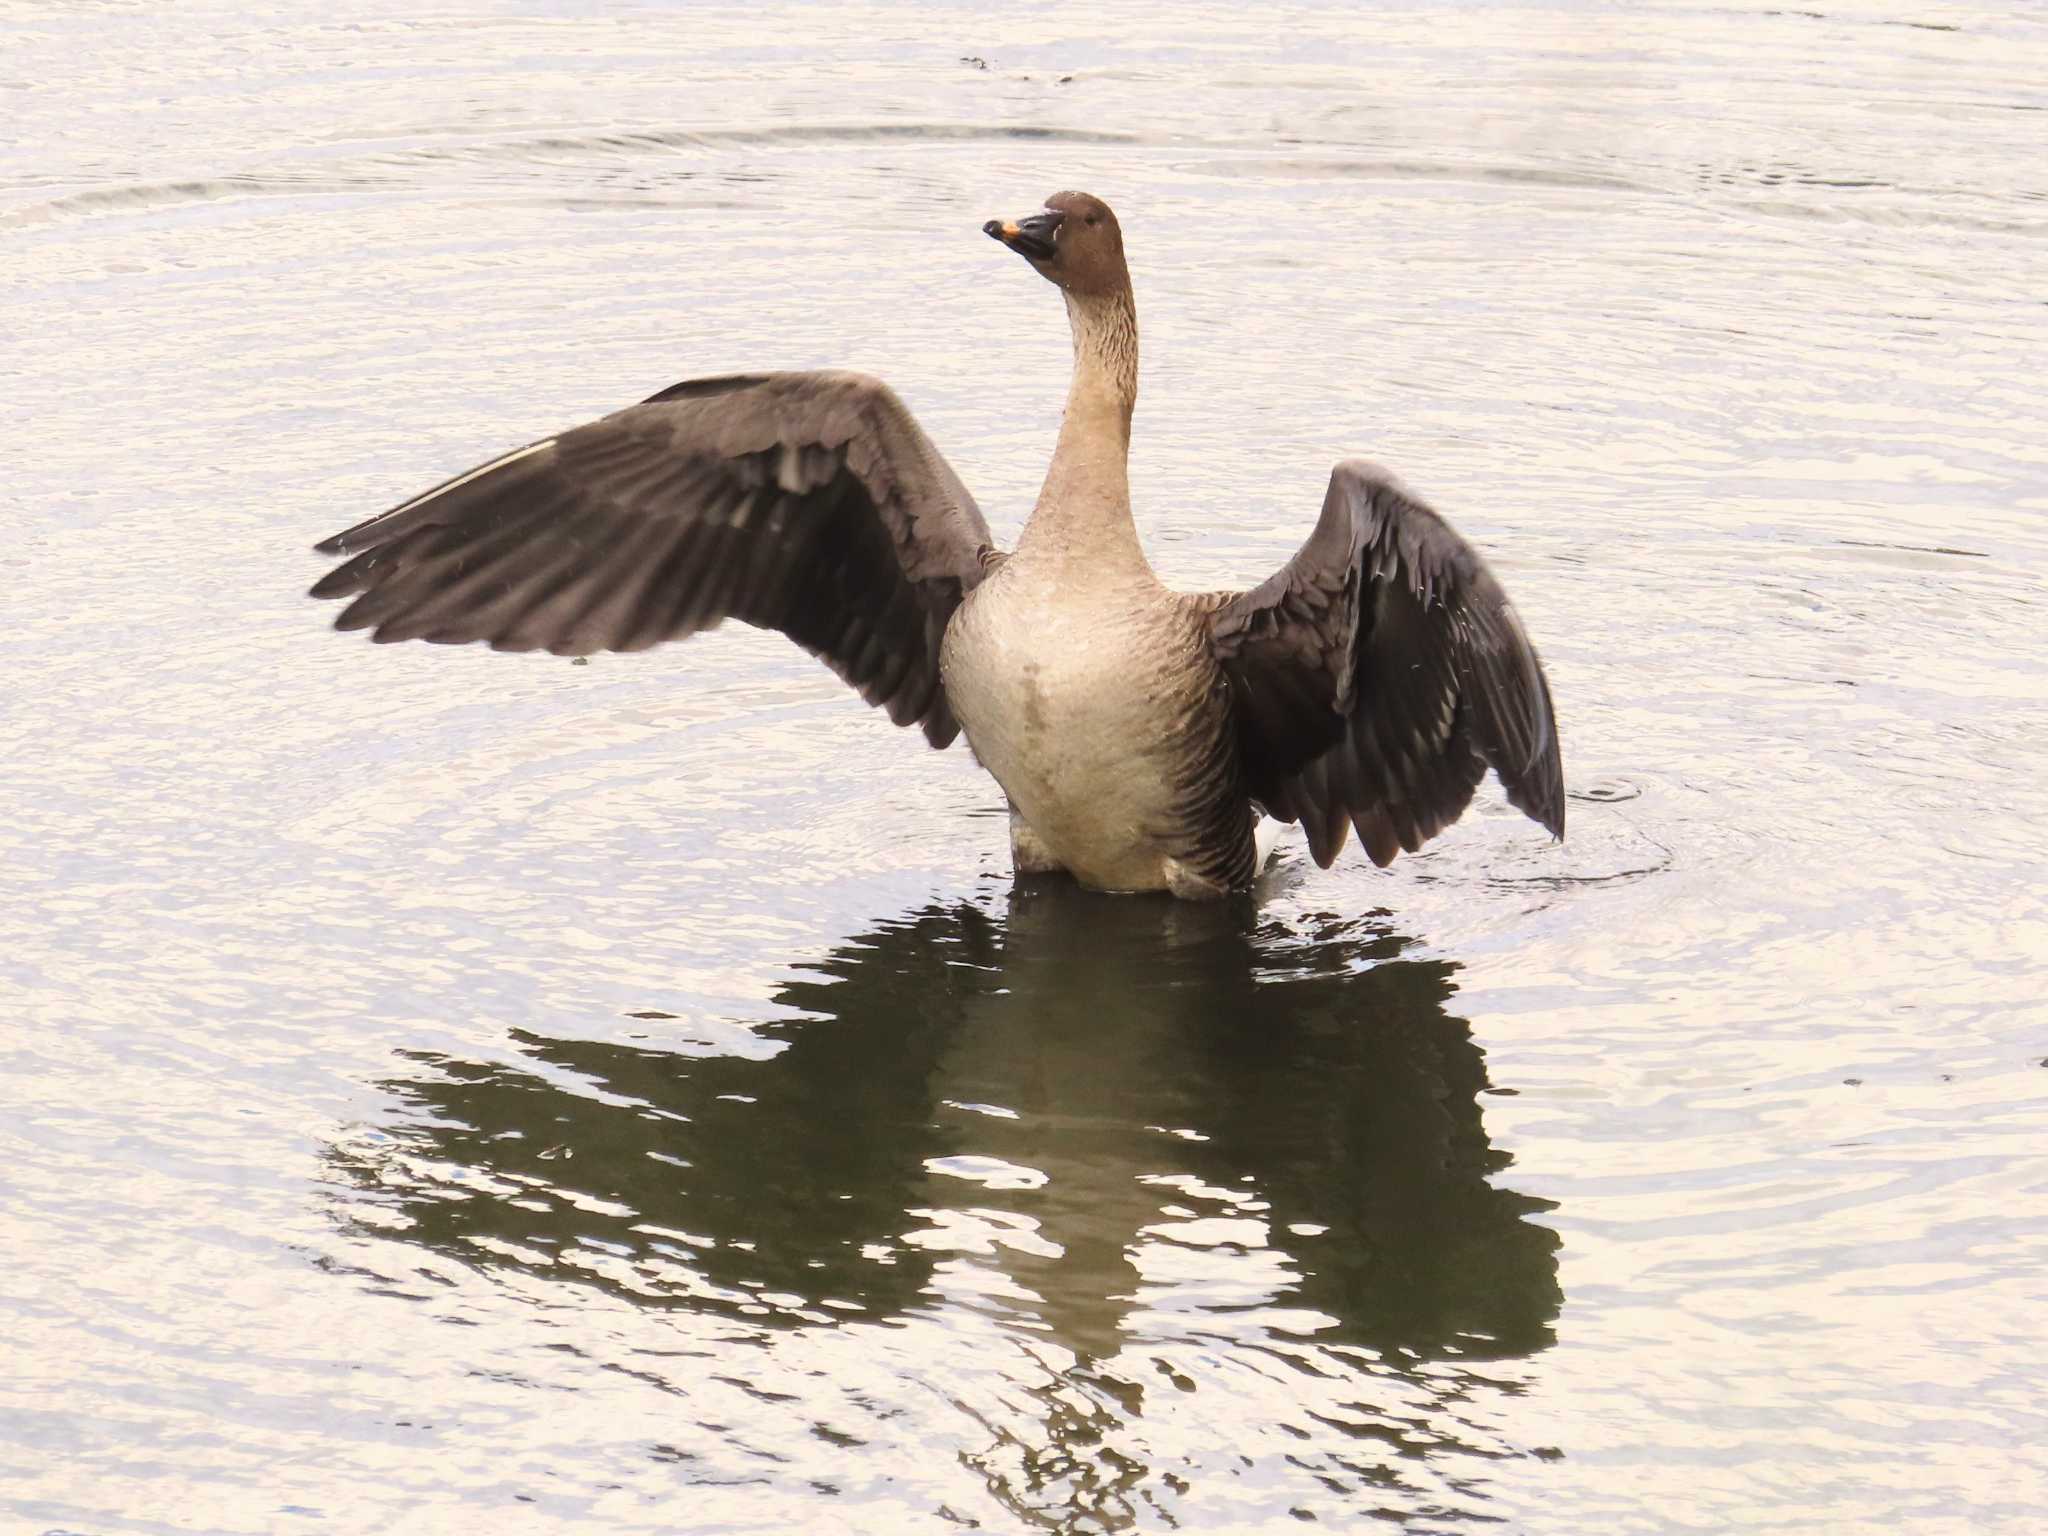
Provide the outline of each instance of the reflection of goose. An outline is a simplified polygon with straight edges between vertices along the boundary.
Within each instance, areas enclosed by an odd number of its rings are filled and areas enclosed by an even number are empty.
[[[354,598],[337,623],[391,641],[413,638],[566,654],[639,649],[734,618],[781,631],[822,658],[867,698],[944,747],[961,731],[1010,798],[1013,859],[1020,870],[1068,870],[1089,886],[1215,897],[1252,880],[1256,809],[1303,824],[1318,863],[1329,865],[1353,827],[1376,864],[1419,846],[1460,816],[1490,765],[1515,805],[1560,836],[1565,815],[1558,750],[1545,676],[1503,590],[1452,527],[1375,465],[1351,460],[1336,466],[1314,532],[1284,568],[1250,591],[1181,595],[1162,587],[1143,556],[1132,517],[1126,466],[1137,384],[1137,317],[1117,219],[1097,198],[1062,192],[1031,218],[986,226],[1064,292],[1075,360],[1064,423],[1041,493],[1014,554],[999,554],[974,500],[896,396],[875,380],[848,373],[785,373],[690,381],[593,423],[509,453],[323,543],[321,550],[351,557],[314,587],[314,596]]]
[[[1446,1013],[1451,967],[1397,958],[1401,940],[1354,925],[1309,938],[1274,928],[1245,934],[1241,911],[1123,903],[1056,885],[1016,893],[1007,927],[973,906],[925,912],[842,948],[780,999],[809,1017],[761,1031],[784,1048],[770,1058],[696,1057],[616,1044],[524,1037],[531,1069],[434,1060],[392,1085],[410,1111],[391,1137],[336,1150],[337,1162],[412,1218],[406,1237],[465,1259],[581,1279],[644,1302],[810,1326],[897,1318],[979,1275],[997,1278],[1021,1337],[1046,1336],[1082,1358],[1108,1358],[1130,1341],[1217,1335],[1363,1346],[1385,1361],[1521,1355],[1543,1347],[1559,1303],[1552,1234],[1524,1219],[1540,1204],[1490,1182],[1507,1160],[1489,1146],[1478,1106],[1485,1068],[1463,1022]]]

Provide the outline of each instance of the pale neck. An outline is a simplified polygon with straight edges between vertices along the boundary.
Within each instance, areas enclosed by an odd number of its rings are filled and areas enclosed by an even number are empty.
[[[1074,363],[1068,409],[1085,401],[1088,408],[1113,416],[1118,438],[1127,449],[1138,384],[1138,335],[1134,296],[1127,284],[1109,296],[1086,297],[1064,294],[1073,341]]]
[[[1037,504],[1021,538],[1018,552],[1033,546],[1078,557],[1102,569],[1144,563],[1131,512],[1128,478],[1128,449],[1137,389],[1138,341],[1134,299],[1127,284],[1111,295],[1094,298],[1065,294],[1073,340],[1073,373],[1057,446]]]

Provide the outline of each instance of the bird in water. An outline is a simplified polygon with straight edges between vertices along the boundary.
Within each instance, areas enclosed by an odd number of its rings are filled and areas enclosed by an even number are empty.
[[[778,372],[689,380],[608,416],[500,456],[316,546],[345,560],[311,588],[315,598],[352,598],[335,623],[385,643],[411,639],[567,655],[640,650],[735,619],[787,634],[893,719],[943,749],[961,734],[1007,795],[1016,872],[1067,872],[1088,887],[1211,899],[1250,885],[1258,871],[1260,814],[1302,825],[1316,863],[1328,868],[1353,829],[1375,865],[1416,849],[1460,817],[1490,766],[1514,806],[1561,838],[1565,811],[1557,736],[1545,673],[1504,591],[1472,547],[1384,468],[1360,459],[1335,466],[1313,532],[1283,568],[1249,590],[1183,594],[1161,584],[1139,546],[1126,469],[1139,370],[1136,309],[1118,219],[1100,198],[1062,191],[1031,216],[983,226],[1062,292],[1072,333],[1073,369],[1061,431],[1038,500],[1012,552],[999,552],[974,498],[892,390],[854,371]]]

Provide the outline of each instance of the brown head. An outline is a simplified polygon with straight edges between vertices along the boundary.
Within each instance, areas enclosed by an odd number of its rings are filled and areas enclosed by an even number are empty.
[[[1105,297],[1129,290],[1129,279],[1118,220],[1105,202],[1085,193],[1064,190],[1048,198],[1042,211],[1015,221],[989,220],[983,231],[1025,257],[1045,278],[1078,297]]]

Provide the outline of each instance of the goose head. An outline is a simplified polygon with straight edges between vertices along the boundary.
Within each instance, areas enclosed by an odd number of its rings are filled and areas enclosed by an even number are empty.
[[[1113,211],[1102,200],[1085,193],[1064,190],[1051,196],[1040,211],[1015,221],[989,220],[983,231],[1026,258],[1040,274],[1070,294],[1083,298],[1113,295],[1129,287],[1129,280],[1120,229]]]

